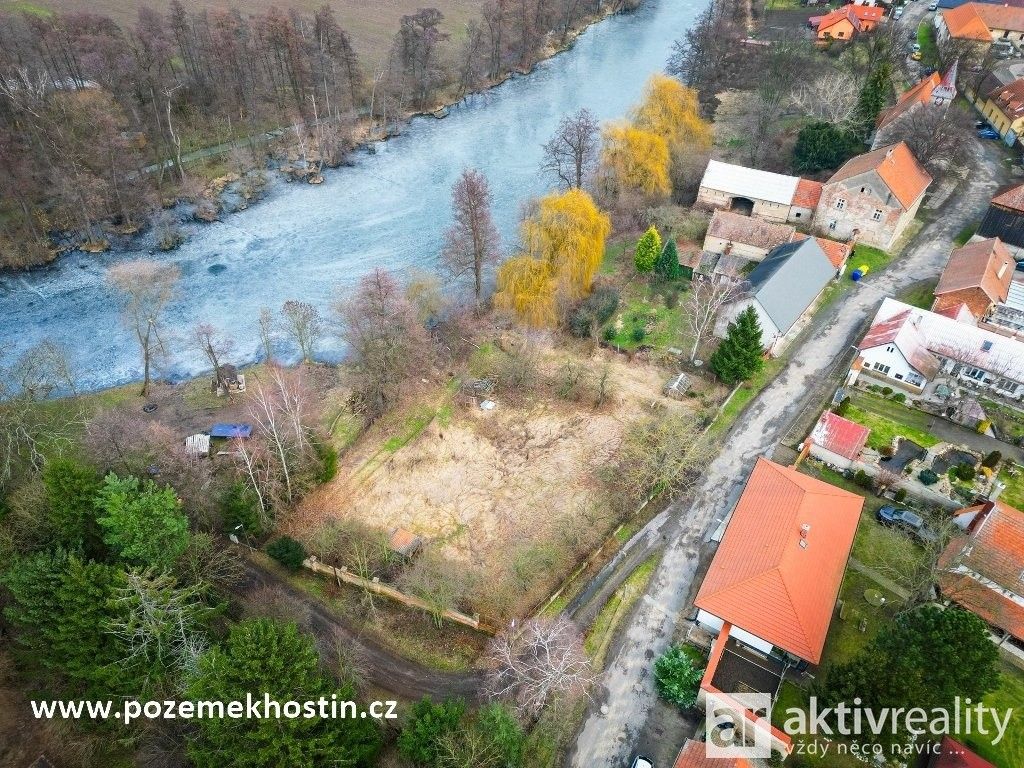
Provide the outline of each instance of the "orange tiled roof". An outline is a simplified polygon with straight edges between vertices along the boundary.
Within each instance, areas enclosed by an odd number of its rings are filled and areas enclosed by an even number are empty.
[[[816,208],[820,199],[823,186],[821,182],[800,178],[796,188],[792,202],[794,206],[812,209]]]
[[[971,3],[976,13],[989,30],[1024,31],[1024,8],[1012,6],[1007,4],[983,3]]]
[[[1002,302],[1007,298],[1015,267],[1015,262],[999,238],[991,238],[967,244],[953,251],[934,291],[936,296],[955,291],[973,288],[980,288],[992,302]]]
[[[947,28],[951,37],[984,41],[991,41],[992,37],[989,27],[979,14],[979,3],[966,3],[956,8],[943,10],[942,14]]]
[[[904,141],[897,144],[875,150],[850,159],[830,178],[829,184],[840,182],[867,172],[874,170],[900,203],[905,210],[910,209],[925,191],[933,179],[918,161]]]
[[[812,17],[809,22],[820,31],[827,29],[845,20],[849,22],[855,31],[861,31],[862,27],[861,19],[851,10],[849,6],[847,6],[818,17]]]
[[[838,270],[845,264],[852,251],[852,247],[847,243],[832,240],[818,236],[813,237],[825,253],[833,265]],[[798,232],[793,237],[794,241],[806,239],[808,235]]]
[[[744,758],[710,758],[706,756],[706,743],[690,739],[686,742],[676,758],[673,768],[751,768],[751,763]]]
[[[939,576],[939,583],[944,595],[993,624],[1009,632],[1017,638],[1024,639],[1024,605],[1021,600],[1024,587],[1024,512],[997,501],[983,504],[967,535],[957,537],[950,542],[940,558],[941,572]],[[990,582],[985,584],[971,574],[976,574]],[[970,512],[971,507],[959,512]]]
[[[1020,212],[1024,212],[1024,184],[1019,184],[1003,190],[991,199],[992,204],[1001,207]]]
[[[880,22],[883,18],[885,9],[879,6],[875,6],[852,4],[845,6],[850,9],[861,21],[873,21]]]
[[[998,87],[989,94],[989,98],[995,102],[1003,113],[1012,121],[1024,115],[1024,79],[1019,79],[1007,85]]]
[[[927,104],[935,87],[941,83],[942,77],[935,71],[928,77],[921,80],[899,96],[895,104],[881,112],[876,123],[877,128],[881,128],[893,122],[915,106],[921,104]]]
[[[695,601],[696,606],[795,655],[816,664],[820,658],[864,501],[861,497],[762,458],[752,471]],[[805,539],[801,534],[802,525],[810,525]]]

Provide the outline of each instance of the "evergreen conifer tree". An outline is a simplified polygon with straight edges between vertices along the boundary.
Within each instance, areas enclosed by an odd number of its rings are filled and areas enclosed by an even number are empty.
[[[651,272],[654,268],[662,249],[660,236],[656,228],[652,225],[638,241],[635,252],[635,266],[638,272],[645,273]]]
[[[727,336],[712,355],[709,362],[712,370],[725,383],[731,385],[748,379],[763,368],[763,354],[762,331],[753,307],[747,307],[735,320],[729,324]]]
[[[666,243],[655,265],[655,272],[661,277],[667,280],[675,280],[682,276],[682,269],[679,263],[678,252],[674,238],[669,238]]]

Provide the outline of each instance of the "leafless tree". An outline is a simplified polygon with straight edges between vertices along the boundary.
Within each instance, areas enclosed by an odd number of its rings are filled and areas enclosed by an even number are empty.
[[[452,188],[453,224],[445,231],[442,249],[442,265],[451,279],[459,281],[470,278],[473,282],[476,305],[480,306],[483,296],[483,279],[485,269],[496,261],[499,255],[500,239],[491,214],[491,194],[486,177],[476,169],[465,169]]]
[[[355,395],[368,421],[373,421],[385,412],[397,397],[399,386],[411,373],[421,370],[428,344],[425,332],[416,320],[415,312],[391,274],[379,268],[363,277],[354,294],[339,301],[335,305],[341,328],[341,335],[351,352],[356,382]]]
[[[685,300],[685,309],[686,323],[693,340],[689,359],[692,363],[696,358],[702,342],[713,330],[722,308],[741,297],[744,291],[741,285],[725,280],[716,283],[710,279],[699,280],[694,279]]]
[[[630,512],[656,492],[673,496],[688,493],[713,454],[712,442],[704,435],[703,425],[696,414],[673,414],[646,417],[628,427],[617,450],[613,468],[607,475],[610,494],[623,512]]]
[[[443,292],[443,287],[437,276],[418,269],[413,269],[405,288],[406,298],[415,309],[417,320],[420,324],[425,326],[432,325],[438,321],[443,314],[447,302]]]
[[[56,391],[64,390],[71,393],[75,393],[75,379],[64,347],[48,339],[44,339],[21,355],[7,373],[7,378],[18,385],[20,394],[33,400],[47,399]]]
[[[323,331],[323,325],[321,316],[318,310],[311,304],[296,300],[288,300],[283,304],[281,312],[282,320],[282,330],[294,341],[300,352],[302,363],[311,362],[314,353],[315,346]]]
[[[886,468],[882,468],[876,474],[874,478],[874,485],[877,493],[881,494],[886,491],[898,488],[902,480],[902,474]]]
[[[544,158],[541,168],[556,175],[562,184],[570,188],[581,188],[596,166],[600,147],[599,125],[595,116],[584,107],[575,113],[563,117],[553,137],[543,146]]]
[[[223,333],[213,325],[208,323],[201,323],[194,326],[192,334],[194,344],[212,366],[215,387],[218,391],[222,387],[230,400],[231,391],[224,376],[223,365],[224,360],[234,347],[233,339]]]
[[[941,512],[933,515],[924,514],[928,527],[935,535],[922,541],[911,541],[908,533],[893,529],[885,533],[893,538],[893,545],[878,548],[879,560],[874,564],[877,570],[909,593],[908,609],[931,600],[940,575],[955,565],[945,562],[941,557],[949,541],[961,533],[949,513]]]
[[[559,694],[574,696],[585,694],[595,679],[593,667],[583,649],[582,637],[577,627],[564,615],[553,619],[535,618],[527,620],[520,626],[513,626],[493,639],[489,645],[485,656],[488,672],[484,690],[490,698],[507,700],[526,720],[536,717],[550,697]]]
[[[954,166],[961,165],[966,161],[973,145],[972,118],[968,113],[951,105],[942,106],[927,104],[913,109],[895,124],[892,131],[887,133],[886,143],[902,140],[906,142],[917,158],[933,177],[939,178]]]
[[[257,321],[257,326],[261,349],[263,353],[263,361],[269,364],[273,364],[273,348],[274,338],[276,334],[276,325],[271,309],[267,307],[261,307]]]
[[[241,473],[256,494],[261,518],[260,522],[262,527],[266,527],[270,520],[269,514],[273,501],[277,496],[280,485],[270,450],[261,439],[248,439],[238,438],[233,441],[233,452],[238,461]]]
[[[300,490],[300,474],[307,469],[315,455],[311,434],[314,421],[313,396],[306,385],[301,371],[288,371],[273,366],[266,375],[256,377],[248,397],[248,412],[254,424],[256,436],[267,447],[268,459],[273,472],[281,478],[285,502],[292,503]]]
[[[108,270],[108,281],[124,295],[123,315],[125,324],[135,336],[141,352],[143,364],[143,379],[141,395],[148,395],[151,378],[151,369],[155,360],[167,351],[161,336],[162,315],[173,298],[180,273],[177,267],[148,260],[140,260],[116,265]]]
[[[417,557],[414,561],[402,574],[399,581],[400,587],[428,603],[430,607],[430,613],[436,625],[441,627],[444,611],[451,609],[457,609],[472,589],[473,581],[471,575],[462,564],[446,559],[435,551],[428,549]]]
[[[857,107],[859,88],[857,81],[849,72],[835,69],[828,69],[812,80],[804,82],[797,86],[791,97],[792,104],[804,114],[817,120],[827,122],[840,127],[848,124],[852,121]]]

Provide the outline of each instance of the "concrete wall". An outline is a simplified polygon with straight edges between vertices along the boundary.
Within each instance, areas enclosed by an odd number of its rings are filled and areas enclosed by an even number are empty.
[[[755,261],[761,261],[766,256],[768,249],[741,242],[731,241],[722,238],[709,235],[705,238],[704,245],[704,250],[716,253],[723,254],[727,252]],[[727,247],[732,246],[730,251]]]
[[[852,466],[853,462],[849,459],[824,448],[816,444],[811,443],[810,456],[829,465],[835,467],[842,469],[848,469]]]
[[[737,195],[706,187],[701,187],[698,192],[697,201],[706,205],[726,210],[730,210],[735,197],[745,197],[753,202],[753,213],[769,221],[780,223],[785,223],[789,217],[790,206],[764,200],[747,195]]]

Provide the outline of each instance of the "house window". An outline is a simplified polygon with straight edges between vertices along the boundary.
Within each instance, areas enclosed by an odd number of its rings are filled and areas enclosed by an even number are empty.
[[[838,37],[840,38],[843,38],[845,33],[843,31],[839,31],[838,33]]]
[[[966,366],[962,371],[962,374],[967,377],[979,381],[983,381],[986,373],[981,369],[970,366]]]
[[[874,369],[884,374],[888,375],[890,370],[890,366],[884,364],[876,361],[873,365]]]
[[[996,379],[993,387],[1011,395],[1016,393],[1019,385],[1015,382],[1006,378],[1001,377]]]
[[[883,213],[882,209],[875,209],[872,215],[872,221],[881,221]]]
[[[835,208],[838,210],[842,210],[845,208],[846,202],[844,198],[838,198],[835,203]]]
[[[834,231],[837,227],[837,220],[833,220],[829,222],[828,228],[830,231]]]
[[[898,380],[903,380],[903,378],[904,378],[902,374],[895,374],[894,378]]]
[[[795,218],[801,218],[802,214],[800,212],[796,212],[795,214]]]
[[[992,349],[993,343],[991,340],[985,340],[982,344],[982,351],[987,352]]]
[[[923,376],[914,372],[912,372],[907,374],[906,379],[907,382],[915,386],[920,386],[924,384],[925,380]]]

